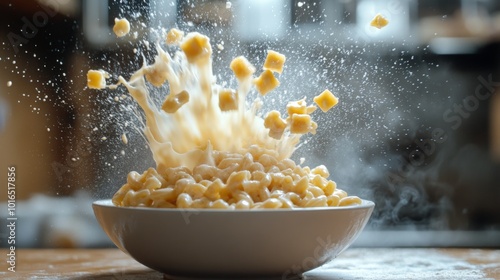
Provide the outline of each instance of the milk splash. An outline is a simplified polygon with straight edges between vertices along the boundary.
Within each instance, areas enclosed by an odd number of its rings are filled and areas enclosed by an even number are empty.
[[[190,169],[201,164],[213,165],[212,150],[235,153],[245,153],[253,144],[267,150],[281,160],[290,157],[298,144],[301,134],[286,133],[279,139],[275,139],[269,136],[264,124],[264,119],[258,115],[258,111],[262,104],[262,100],[258,97],[249,104],[246,97],[252,89],[252,75],[238,80],[237,96],[238,109],[229,111],[222,111],[219,107],[218,94],[223,88],[216,81],[212,71],[212,49],[209,42],[209,38],[198,33],[189,33],[184,40],[189,40],[194,38],[205,41],[197,58],[188,58],[185,52],[177,51],[172,58],[158,43],[156,47],[158,53],[152,65],[144,65],[132,75],[129,81],[120,76],[118,85],[108,86],[114,88],[121,84],[126,86],[130,94],[144,111],[146,123],[144,131],[158,169],[180,166],[184,166]],[[180,108],[172,113],[168,113],[161,109],[153,102],[146,80],[161,86],[166,80],[170,90],[165,100]],[[181,93],[187,94],[187,101],[178,100]]]

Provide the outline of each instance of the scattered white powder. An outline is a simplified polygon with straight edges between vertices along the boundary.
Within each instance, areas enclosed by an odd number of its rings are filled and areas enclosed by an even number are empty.
[[[348,250],[340,255],[338,258],[323,266],[304,275],[304,279],[310,280],[319,279],[343,279],[347,280],[354,279],[467,279],[487,279],[483,271],[486,265],[475,264],[471,264],[462,259],[448,255],[437,250],[421,249],[368,249],[359,248]]]

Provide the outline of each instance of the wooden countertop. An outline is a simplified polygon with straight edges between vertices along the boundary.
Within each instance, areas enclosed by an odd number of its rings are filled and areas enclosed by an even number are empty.
[[[418,249],[384,248],[376,249],[350,248],[333,261],[318,269],[306,273],[303,278],[315,280],[320,279],[500,279],[500,250],[474,249]],[[17,249],[16,254],[16,272],[7,271],[6,261],[2,261],[0,279],[27,279],[31,278],[42,279],[167,279],[160,273],[145,267],[117,249]],[[7,251],[3,248],[1,254],[5,260]]]

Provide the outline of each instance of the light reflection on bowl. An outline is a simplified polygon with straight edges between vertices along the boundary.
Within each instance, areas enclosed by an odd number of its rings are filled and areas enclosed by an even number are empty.
[[[374,202],[364,200],[362,205],[333,208],[325,208],[250,210],[180,209],[163,209],[114,206],[110,200],[101,200],[93,203],[94,213],[101,226],[116,246],[142,264],[171,276],[194,277],[280,277],[287,280],[293,276],[315,268],[335,258],[355,240],[366,224],[374,208]]]

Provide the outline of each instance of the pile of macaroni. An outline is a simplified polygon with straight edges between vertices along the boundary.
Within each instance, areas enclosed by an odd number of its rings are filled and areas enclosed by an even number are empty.
[[[296,165],[294,161],[287,159],[277,161],[273,151],[267,151],[256,146],[251,146],[248,153],[244,154],[214,151],[215,165],[204,164],[197,166],[192,170],[185,167],[177,167],[158,170],[151,168],[141,175],[136,172],[129,173],[126,184],[115,194],[112,200],[115,205],[126,206],[139,206],[169,208],[211,208],[234,209],[269,208],[319,207],[336,206],[343,206],[362,203],[360,199],[354,196],[347,196],[346,192],[336,188],[336,183],[328,179],[329,173],[326,167],[322,165],[312,169]]]
[[[145,65],[134,73],[128,81],[120,76],[116,85],[106,85],[108,73],[102,70],[90,70],[87,75],[89,88],[115,88],[122,84],[126,86],[130,94],[144,111],[146,122],[144,132],[156,163],[156,168],[150,168],[141,174],[134,171],[128,174],[127,181],[112,198],[114,205],[167,208],[203,208],[236,209],[280,208],[343,206],[361,204],[361,199],[337,188],[334,181],[328,180],[329,172],[324,165],[313,168],[299,166],[290,158],[302,134],[316,133],[317,125],[311,118],[311,114],[318,108],[314,105],[308,105],[305,99],[289,102],[284,116],[278,111],[271,111],[261,118],[258,112],[263,103],[262,98],[280,85],[276,75],[282,75],[286,56],[274,51],[269,51],[259,76],[255,77],[256,68],[244,57],[237,57],[229,65],[239,83],[236,89],[219,86],[212,73],[212,50],[208,37],[195,32],[185,35],[181,30],[171,29],[165,36],[167,45],[180,47],[173,58],[157,44],[157,55],[153,64]],[[326,90],[312,100],[325,113],[339,102],[330,91]],[[154,104],[150,96],[152,86],[161,89],[168,84],[168,93],[161,106]],[[247,94],[254,89],[261,94],[248,106]]]

